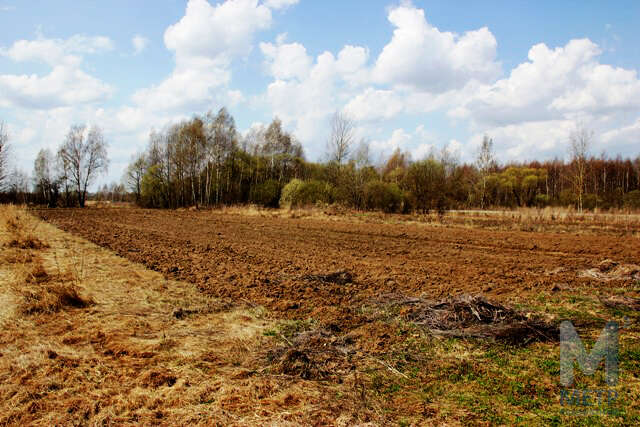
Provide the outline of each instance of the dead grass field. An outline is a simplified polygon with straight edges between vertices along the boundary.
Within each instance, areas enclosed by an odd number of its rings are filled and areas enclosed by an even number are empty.
[[[231,210],[225,212],[155,211],[127,209],[42,210],[36,214],[74,234],[67,233],[16,208],[4,207],[0,218],[2,249],[0,264],[0,318],[4,327],[0,336],[1,424],[150,425],[550,425],[633,425],[640,422],[640,327],[637,237],[632,230],[582,231],[574,224],[571,231],[534,231],[508,227],[506,218],[499,224],[468,224],[382,216],[353,216],[334,212]],[[560,403],[558,321],[572,319],[584,339],[595,339],[608,319],[625,325],[620,337],[620,380],[615,415],[580,417],[563,415]],[[597,388],[602,379],[601,369],[595,377],[575,376],[580,387]]]
[[[391,224],[405,224],[426,225],[430,227],[452,227],[479,228],[497,231],[546,232],[630,236],[640,237],[640,213],[632,211],[592,212],[579,213],[575,209],[558,207],[536,208],[521,208],[510,210],[451,210],[442,214],[434,213],[424,214],[416,213],[408,215],[368,211],[364,212],[333,206],[322,208],[314,207],[290,209],[269,209],[256,206],[233,206],[222,208],[222,212],[249,216],[316,219],[344,222]]]
[[[218,425],[294,425],[304,420],[323,420],[342,410],[322,400],[326,386],[277,375],[255,374],[265,367],[266,346],[274,340],[264,332],[275,326],[261,307],[230,303],[202,295],[193,284],[166,279],[160,274],[128,261],[83,239],[63,232],[13,207],[2,207],[2,246],[0,273],[0,364],[1,392],[0,425],[89,425],[189,424]],[[343,425],[353,423],[346,406]],[[341,386],[335,385],[332,392],[339,392]]]

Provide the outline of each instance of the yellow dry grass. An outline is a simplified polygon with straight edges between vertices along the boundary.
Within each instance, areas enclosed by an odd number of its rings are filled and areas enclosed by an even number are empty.
[[[130,262],[106,250],[37,220],[16,206],[0,206],[0,328],[0,424],[59,425],[188,425],[296,425],[302,422],[324,422],[330,420],[337,425],[349,425],[356,421],[351,415],[341,415],[326,408],[329,386],[334,394],[340,387],[263,373],[262,351],[270,339],[263,332],[272,325],[261,308],[234,307],[203,295],[190,283],[165,280],[162,275]],[[86,305],[61,304],[50,310],[23,310],[27,295],[40,285],[55,283],[78,295]],[[43,244],[14,247],[12,240],[30,237],[38,239]]]
[[[453,210],[440,214],[433,212],[426,214],[415,213],[411,214],[386,213],[374,211],[358,211],[334,205],[323,207],[314,207],[271,209],[254,205],[222,207],[221,211],[227,214],[292,219],[309,219],[374,223],[406,223],[439,227],[450,227],[481,228],[496,230],[503,230],[549,232],[576,232],[582,234],[595,234],[606,233],[634,235],[640,237],[640,212],[617,210],[602,212],[598,211],[580,213],[571,208],[557,207],[535,208],[519,208],[511,210]]]

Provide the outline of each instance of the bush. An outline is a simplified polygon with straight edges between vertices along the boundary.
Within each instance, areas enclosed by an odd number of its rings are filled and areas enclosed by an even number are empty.
[[[142,179],[141,186],[141,204],[145,207],[160,207],[162,198],[162,180],[160,177],[160,169],[158,165],[153,165],[146,172]]]
[[[593,210],[599,207],[602,208],[603,200],[600,198],[595,194],[585,194],[583,197],[583,209],[588,210]]]
[[[562,191],[561,191],[558,198],[558,204],[561,206],[577,206],[578,201],[577,198],[573,192],[573,191],[567,189]]]
[[[543,208],[549,206],[550,202],[550,197],[544,194],[537,194],[535,197],[534,202],[535,206],[539,208]]]
[[[417,204],[415,196],[409,191],[403,191],[402,196],[402,208],[401,210],[403,214],[408,214],[414,212],[416,208]]]
[[[313,205],[320,203],[325,204],[331,204],[334,200],[334,188],[328,183],[323,181],[313,180],[304,182],[298,179],[293,179],[283,188],[280,200],[281,206],[295,207]]]
[[[281,189],[280,185],[278,181],[272,180],[268,180],[260,184],[255,187],[252,194],[251,201],[254,203],[267,207],[278,208],[281,195]]]
[[[640,190],[634,190],[624,195],[624,203],[626,207],[634,209],[640,209]]]
[[[403,193],[396,183],[387,183],[380,181],[370,181],[365,186],[364,193],[366,209],[382,210],[389,213],[399,211],[402,205],[403,199]]]
[[[301,188],[304,186],[304,182],[301,180],[293,178],[289,183],[285,185],[281,192],[281,196],[280,203],[281,206],[291,206],[297,198]]]

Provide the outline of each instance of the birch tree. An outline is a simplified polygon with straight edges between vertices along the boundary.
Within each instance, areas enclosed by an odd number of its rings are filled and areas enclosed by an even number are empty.
[[[69,173],[69,177],[77,193],[78,203],[81,208],[85,206],[87,192],[89,185],[93,183],[98,174],[102,173],[107,171],[109,161],[107,157],[107,144],[100,128],[92,127],[87,133],[85,125],[76,125],[71,127],[64,142],[60,148],[58,154]]]

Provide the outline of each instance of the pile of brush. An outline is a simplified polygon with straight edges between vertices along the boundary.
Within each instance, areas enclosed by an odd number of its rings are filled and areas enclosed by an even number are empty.
[[[425,301],[413,304],[413,308],[407,313],[408,320],[424,327],[434,334],[458,337],[466,337],[499,340],[515,344],[526,344],[533,341],[557,341],[559,334],[557,326],[537,316],[527,313],[520,312],[495,302],[490,301],[481,296],[462,295],[437,302]]]
[[[267,357],[271,362],[271,368],[272,372],[294,376],[309,380],[331,380],[341,382],[347,373],[354,369],[351,357],[354,351],[350,347],[348,340],[334,335],[330,332],[322,329],[317,329],[297,334],[286,346],[282,346],[270,352]]]

